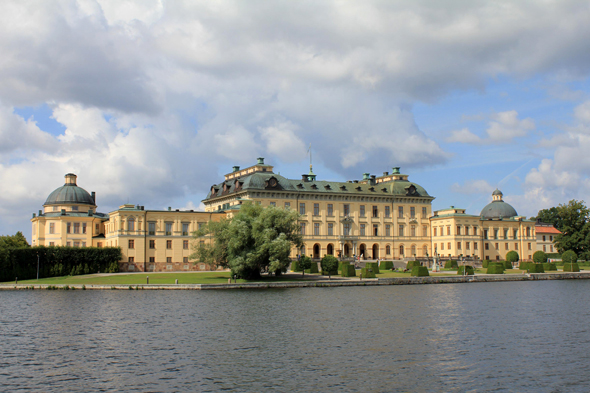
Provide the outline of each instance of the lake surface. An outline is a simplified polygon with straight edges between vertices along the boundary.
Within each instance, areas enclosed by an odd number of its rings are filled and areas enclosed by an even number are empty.
[[[517,282],[366,287],[212,291],[0,291],[0,391],[32,391],[55,392],[101,391],[181,392],[206,391],[346,391],[371,392],[394,391],[429,392],[590,392],[589,306],[586,299],[590,291],[590,280],[572,281]]]

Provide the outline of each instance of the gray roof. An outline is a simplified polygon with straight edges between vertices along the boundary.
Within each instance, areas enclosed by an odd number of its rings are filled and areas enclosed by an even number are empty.
[[[493,201],[485,206],[482,210],[480,215],[482,219],[488,219],[509,218],[514,217],[518,215],[515,209],[509,204],[503,201]]]
[[[75,185],[67,184],[63,186],[58,188],[51,193],[48,197],[44,204],[44,205],[59,204],[84,204],[88,205],[95,206],[95,202],[92,197],[87,191],[82,188]]]
[[[369,183],[364,184],[356,183],[317,180],[313,181],[306,181],[298,179],[288,179],[272,172],[257,172],[235,179],[231,179],[212,186],[205,200],[209,200],[214,198],[232,194],[238,192],[249,190],[257,190],[299,192],[312,192],[344,195],[399,196],[427,197],[432,198],[423,187],[415,183],[404,180],[398,180],[385,182],[372,185]],[[273,177],[277,182],[276,186],[272,186],[270,181]]]

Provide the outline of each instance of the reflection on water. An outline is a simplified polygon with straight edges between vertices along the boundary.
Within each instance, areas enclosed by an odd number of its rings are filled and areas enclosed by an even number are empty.
[[[211,291],[0,291],[0,333],[3,356],[0,360],[0,386],[2,391],[219,391],[369,391],[518,391],[589,391],[588,372],[588,309],[584,305],[585,295],[590,289],[590,281],[519,282],[370,287]]]

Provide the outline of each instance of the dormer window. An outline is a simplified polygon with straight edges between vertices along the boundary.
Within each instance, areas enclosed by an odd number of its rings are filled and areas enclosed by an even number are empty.
[[[387,192],[387,188],[383,188],[382,190],[383,192]]]
[[[362,188],[359,186],[355,188],[357,189],[356,190],[360,192],[361,190],[362,192]]]
[[[319,189],[318,188],[316,184],[312,184],[314,185],[311,185],[311,188],[315,190]]]
[[[374,187],[370,187],[369,190],[373,192],[375,191],[375,188]]]
[[[342,185],[344,186],[342,186],[339,188],[343,191],[346,191],[346,189],[347,191],[346,186]]]
[[[331,190],[331,186],[328,184],[329,185],[325,185],[325,189],[327,190]]]
[[[304,187],[302,183],[300,183],[296,186],[300,189],[303,189]]]

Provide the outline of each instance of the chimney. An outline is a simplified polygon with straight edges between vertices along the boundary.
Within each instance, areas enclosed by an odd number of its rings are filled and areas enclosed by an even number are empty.
[[[168,211],[171,211],[172,210],[171,207],[168,207]]]
[[[65,209],[61,209],[61,215],[64,216],[66,215],[66,210]]]
[[[371,175],[370,178],[370,182],[373,186],[376,182],[376,175]]]
[[[240,166],[233,166],[233,172],[236,172],[240,170]]]
[[[38,213],[38,214],[41,218],[42,214],[42,210],[39,210]]]
[[[393,167],[392,170],[392,174],[400,174],[400,167]]]
[[[260,165],[264,165],[264,159],[263,157],[259,157],[258,159],[257,157],[257,164]]]
[[[92,216],[93,214],[93,213],[92,209],[88,209],[88,216]]]
[[[72,173],[69,173],[65,175],[65,179],[66,179],[65,185],[70,185],[75,186],[77,185],[76,180],[77,180],[77,176],[76,175]]]
[[[91,196],[95,204],[96,204],[96,194],[93,190],[91,193]]]
[[[383,176],[388,176],[389,174],[388,170],[387,172],[386,170],[384,173],[383,171]]]
[[[32,218],[35,218],[36,216],[36,214],[34,213],[32,213]]]
[[[363,173],[363,180],[369,180],[370,176],[370,173]]]

